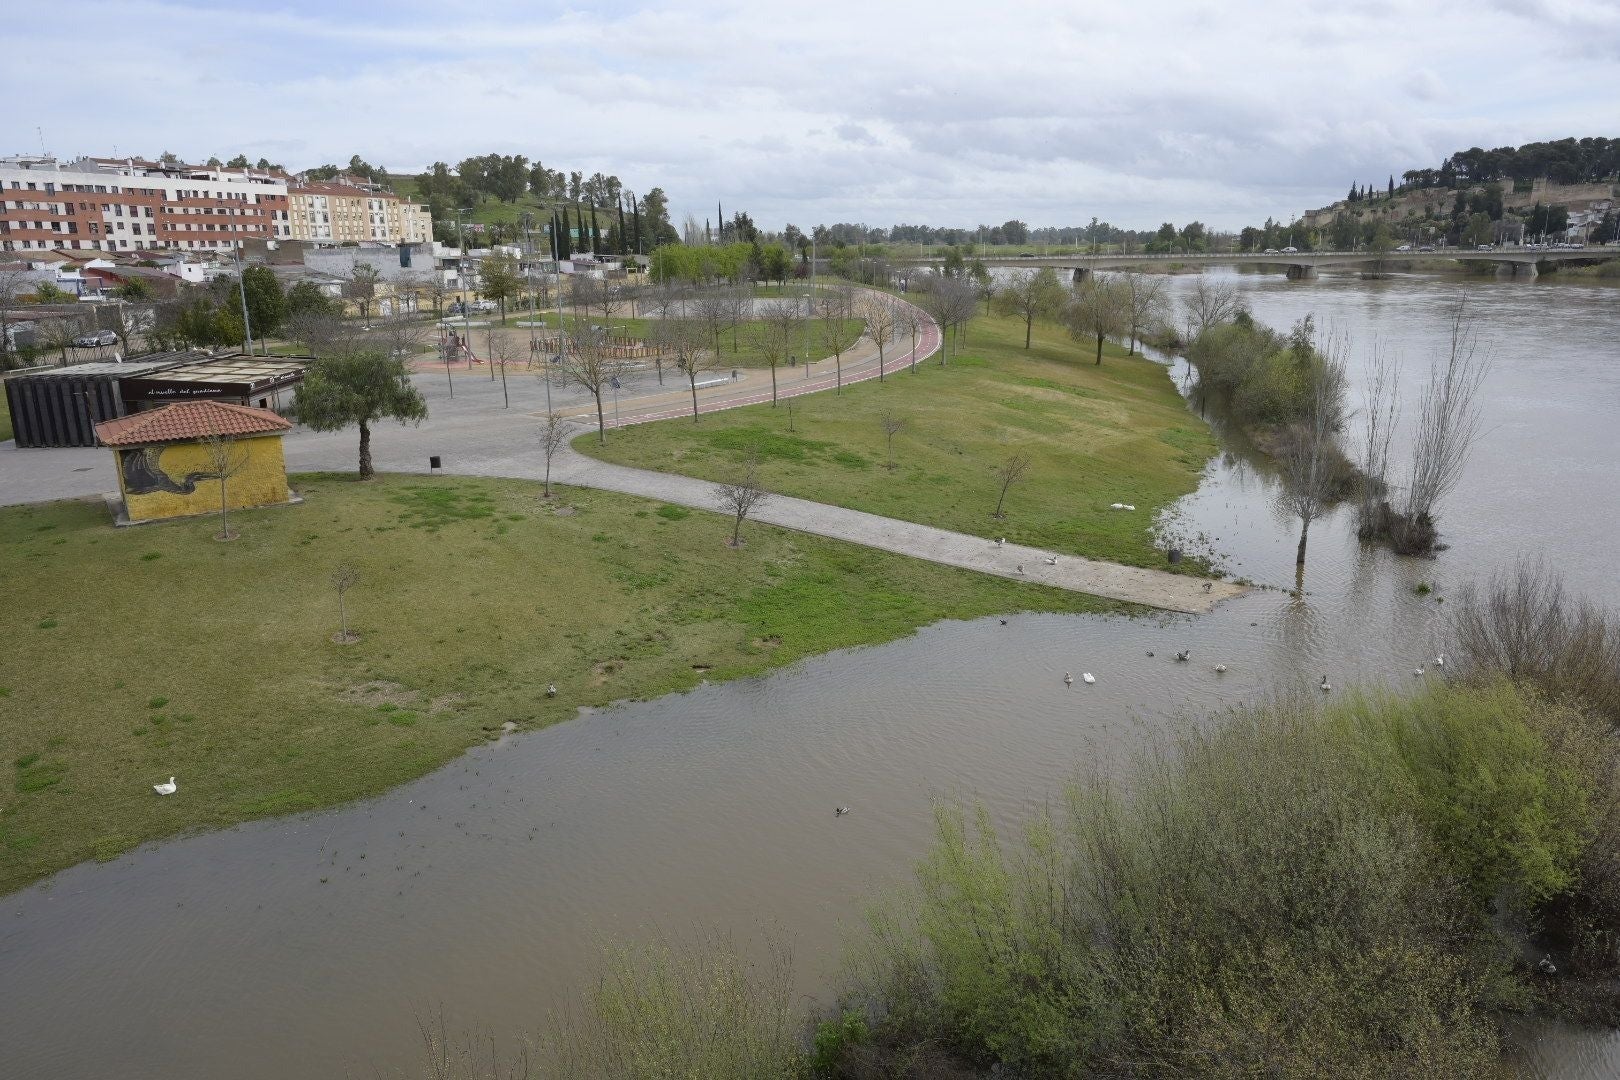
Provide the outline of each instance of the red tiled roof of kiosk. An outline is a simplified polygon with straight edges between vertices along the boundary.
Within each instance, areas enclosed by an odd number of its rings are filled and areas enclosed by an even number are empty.
[[[96,434],[103,445],[114,447],[199,439],[212,435],[232,437],[272,434],[289,430],[292,426],[290,421],[269,410],[211,401],[177,403],[96,424]]]

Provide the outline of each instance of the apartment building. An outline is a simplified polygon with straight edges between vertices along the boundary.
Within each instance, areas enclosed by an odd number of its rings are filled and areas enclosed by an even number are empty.
[[[329,181],[315,182],[296,181],[289,187],[291,238],[320,244],[362,243],[366,242],[413,243],[431,241],[431,224],[427,207],[408,202],[378,186],[354,177],[338,176]]]
[[[46,155],[0,157],[0,252],[97,250],[124,252],[150,250],[216,251],[240,246],[245,239],[289,239],[292,235],[287,177],[261,170],[186,165],[176,162],[84,157],[68,162]]]

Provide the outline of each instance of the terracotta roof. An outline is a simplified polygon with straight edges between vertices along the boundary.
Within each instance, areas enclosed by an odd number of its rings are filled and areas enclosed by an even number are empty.
[[[221,402],[200,401],[178,403],[97,424],[96,433],[101,443],[108,447],[136,446],[162,442],[198,439],[209,435],[246,436],[276,433],[291,429],[291,422],[271,411]]]
[[[289,185],[289,193],[301,195],[322,195],[351,198],[369,198],[396,200],[400,197],[390,192],[371,190],[352,185],[329,182],[294,182]]]

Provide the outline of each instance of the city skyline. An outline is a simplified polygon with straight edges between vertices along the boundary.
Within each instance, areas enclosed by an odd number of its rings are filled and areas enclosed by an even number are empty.
[[[231,4],[77,2],[15,20],[2,88],[14,107],[4,153],[105,154],[265,157],[295,170],[360,156],[399,173],[486,152],[521,153],[559,169],[614,173],[638,193],[659,185],[670,195],[673,216],[707,217],[717,200],[771,229],[846,221],[963,226],[1020,218],[1033,226],[1082,224],[1093,216],[1130,228],[1199,219],[1221,230],[1292,215],[1341,197],[1351,182],[1378,184],[1464,148],[1606,133],[1614,115],[1601,90],[1620,74],[1620,8],[1607,3],[1249,6],[1239,15],[1180,1],[1082,13],[1054,3],[1006,9],[880,9],[832,2],[805,18],[738,4],[635,5],[611,11],[475,2],[459,6],[456,23],[423,2],[341,10],[297,0],[266,12]],[[87,25],[101,25],[137,63],[76,64],[68,94],[58,59]]]

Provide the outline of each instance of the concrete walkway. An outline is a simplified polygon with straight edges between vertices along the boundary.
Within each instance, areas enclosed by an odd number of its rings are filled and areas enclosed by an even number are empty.
[[[752,515],[752,520],[967,569],[1177,612],[1202,613],[1245,588],[1195,578],[1011,545],[997,547],[992,540],[786,496],[774,496]],[[511,375],[506,390],[484,376],[458,376],[453,398],[440,375],[421,374],[413,379],[428,398],[431,420],[418,428],[388,423],[373,427],[374,466],[381,472],[424,473],[430,455],[442,456],[447,473],[541,480],[546,466],[536,440],[537,418],[545,415],[544,382],[527,376]],[[104,494],[118,489],[111,454],[103,449],[17,450],[12,443],[0,443],[0,506]],[[615,465],[581,455],[568,447],[553,460],[552,482],[630,494],[719,513],[712,481]],[[290,471],[352,471],[356,466],[355,430],[319,434],[299,427],[283,441]],[[651,387],[620,405],[620,426],[691,413],[689,392]],[[699,411],[710,412],[771,400],[768,374],[753,370],[739,381],[699,391]],[[878,377],[877,348],[864,338],[846,354],[842,382],[848,384]],[[778,385],[781,397],[831,390],[836,379],[825,359],[805,379],[802,368]],[[595,430],[595,403],[555,393],[554,407],[584,433]],[[898,372],[912,362],[909,339],[887,352],[884,373]],[[931,320],[916,347],[918,363],[939,347],[939,331]]]
[[[992,540],[807,500],[775,495],[750,515],[752,520],[966,569],[1177,612],[1204,613],[1219,601],[1245,592],[1244,587],[1222,582],[1208,584],[1199,578],[1064,555],[1011,544],[997,546]],[[553,462],[554,482],[625,493],[710,511],[719,511],[713,482],[611,464],[577,454],[570,448]]]

